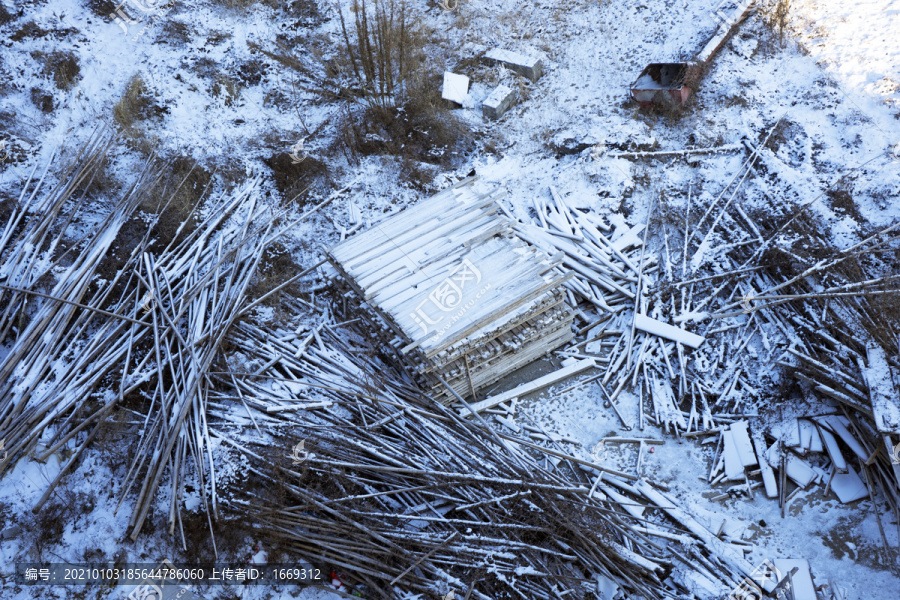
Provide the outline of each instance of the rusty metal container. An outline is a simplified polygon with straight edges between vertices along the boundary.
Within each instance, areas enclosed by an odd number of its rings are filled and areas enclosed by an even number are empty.
[[[696,87],[696,83],[699,79],[700,69],[699,65],[695,63],[650,63],[641,73],[637,79],[631,86],[631,93],[634,99],[644,108],[657,108],[682,109]]]

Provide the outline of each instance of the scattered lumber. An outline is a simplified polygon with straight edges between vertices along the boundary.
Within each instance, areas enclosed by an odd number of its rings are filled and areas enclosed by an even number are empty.
[[[372,597],[395,597],[402,592],[435,595],[446,585],[468,590],[472,598],[523,597],[591,597],[593,592],[582,585],[596,574],[615,582],[625,594],[673,600],[679,596],[668,580],[685,545],[702,548],[703,564],[678,566],[704,573],[725,590],[751,571],[741,547],[718,539],[650,483],[618,474],[514,435],[485,430],[484,421],[460,418],[457,412],[423,393],[399,363],[379,357],[362,322],[338,325],[328,320],[318,328],[322,343],[304,345],[304,336],[264,330],[247,321],[230,329],[230,342],[243,349],[259,349],[260,370],[211,375],[220,386],[209,395],[221,403],[237,395],[224,385],[232,380],[253,412],[289,424],[316,453],[299,467],[291,461],[290,448],[251,450],[249,440],[215,431],[252,461],[255,484],[247,497],[227,501],[229,508],[252,515],[257,537],[273,539],[305,561],[339,565],[354,585]],[[298,403],[317,405],[306,411],[269,411],[267,407],[292,403],[286,392]],[[297,384],[275,392],[270,386],[285,379]],[[488,553],[493,557],[490,570],[478,570]],[[540,459],[549,454],[558,460],[554,468]],[[663,511],[650,522],[648,511],[656,507]]]
[[[534,392],[569,378],[588,369],[596,367],[596,362],[592,359],[583,359],[532,381],[518,386],[505,392],[471,404],[471,409],[478,412]],[[466,407],[460,410],[460,416],[466,416],[472,413]]]
[[[680,328],[664,323],[641,314],[634,314],[634,324],[637,329],[673,341],[680,343],[693,348],[697,348],[704,341],[703,337],[686,331]]]
[[[142,427],[135,430],[130,469],[119,488],[120,504],[131,492],[134,505],[129,524],[131,539],[138,537],[152,506],[159,506],[158,488],[168,486],[166,520],[170,534],[177,532],[185,548],[181,516],[186,480],[194,483],[210,520],[218,518],[217,481],[208,421],[209,370],[220,357],[226,333],[250,305],[245,296],[265,248],[297,222],[292,219],[275,226],[278,215],[259,202],[259,177],[250,180],[230,194],[202,200],[202,212],[191,231],[183,231],[163,248],[154,247],[151,232],[160,215],[147,222],[133,217],[168,165],[149,162],[131,188],[98,217],[83,214],[86,207],[83,194],[116,138],[102,128],[88,141],[71,166],[62,170],[55,185],[46,184],[50,162],[39,181],[27,180],[0,238],[0,342],[5,346],[0,363],[0,433],[5,452],[0,473],[29,453],[42,461],[65,446],[74,453],[34,507],[38,512],[61,479],[126,398],[142,406]],[[127,221],[145,227],[109,280],[100,276],[117,235]],[[75,217],[93,225],[73,239],[69,225]],[[172,201],[176,189],[163,198],[163,206]]]

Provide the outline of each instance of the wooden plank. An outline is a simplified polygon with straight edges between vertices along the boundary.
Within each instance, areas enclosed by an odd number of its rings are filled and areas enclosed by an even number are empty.
[[[864,372],[865,378],[869,387],[869,394],[876,427],[879,433],[886,434],[900,435],[900,397],[895,386],[885,352],[880,346],[874,343],[869,343],[866,348],[867,352],[868,365]]]
[[[835,494],[841,503],[847,503],[868,497],[869,494],[866,485],[851,466],[846,474],[836,474],[833,478],[831,484],[831,489]]]
[[[722,431],[723,443],[723,453],[726,479],[732,481],[744,479],[744,470],[740,453],[735,442],[733,432],[729,430]]]
[[[797,568],[790,577],[791,588],[788,591],[792,600],[818,600],[810,571],[809,562],[805,559],[774,559],[773,563],[778,571],[784,576],[792,572],[794,568]]]
[[[816,417],[815,420],[829,429],[838,437],[864,462],[869,458],[868,454],[858,440],[854,437],[840,417],[836,415],[821,417]]]
[[[651,318],[641,314],[634,314],[634,324],[637,329],[666,339],[684,344],[693,348],[698,348],[706,338],[686,331],[682,329]]]
[[[766,492],[767,497],[771,499],[778,497],[778,489],[775,476],[771,466],[765,457],[765,445],[761,434],[757,434],[753,438],[754,445]]]
[[[590,368],[596,367],[596,362],[592,359],[583,359],[574,364],[550,373],[530,382],[521,385],[506,392],[493,396],[481,401],[471,404],[472,409],[476,412],[493,407],[501,403],[533,392],[549,386]],[[464,417],[472,413],[468,410],[463,408],[459,414]]]
[[[806,487],[816,479],[817,474],[807,463],[790,452],[781,453],[779,450],[777,441],[767,450],[766,457],[771,466],[781,469],[782,461],[784,457],[784,474],[802,488]]]
[[[749,467],[756,466],[758,463],[748,432],[748,425],[746,421],[739,421],[730,425],[730,430],[743,467]]]
[[[822,440],[814,423],[805,419],[798,419],[798,424],[800,435],[800,447],[805,452],[823,452],[823,447]]]
[[[820,436],[823,442],[824,447],[837,472],[846,474],[848,467],[847,463],[843,456],[839,446],[835,437],[831,431],[817,424]]]

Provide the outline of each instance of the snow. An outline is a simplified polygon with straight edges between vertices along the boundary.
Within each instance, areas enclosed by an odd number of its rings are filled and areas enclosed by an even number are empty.
[[[463,75],[460,75],[445,71],[442,90],[442,98],[456,103],[462,105],[466,104],[468,98],[469,78]]]
[[[509,0],[469,0],[455,12],[430,11],[426,17],[442,34],[449,63],[498,45],[544,60],[545,75],[498,125],[482,121],[477,103],[494,87],[473,77],[469,105],[456,111],[475,131],[501,139],[498,153],[463,156],[460,170],[435,179],[440,187],[475,170],[482,179],[508,191],[503,206],[518,218],[529,219],[532,199],[554,186],[570,206],[588,209],[624,233],[647,222],[651,201],[664,193],[672,211],[684,210],[691,185],[693,206],[708,206],[745,161],[744,154],[698,156],[692,166],[677,160],[655,162],[607,157],[591,150],[557,156],[568,141],[620,149],[681,148],[739,142],[746,133],[757,143],[780,118],[788,125],[784,141],[762,158],[771,178],[748,177],[744,210],[804,204],[831,226],[831,241],[846,248],[860,239],[861,222],[830,205],[824,191],[843,176],[867,228],[893,223],[900,209],[893,200],[900,192],[900,161],[889,152],[900,143],[900,50],[896,43],[900,10],[891,0],[862,0],[858,2],[794,1],[789,35],[784,47],[752,16],[719,52],[691,105],[675,126],[661,117],[640,115],[624,104],[630,84],[647,63],[686,60],[716,31],[715,0],[692,2],[520,3]],[[3,2],[9,11],[23,10],[23,17],[0,27],[2,45],[0,112],[15,114],[15,123],[0,123],[0,138],[26,159],[0,165],[0,191],[10,191],[34,166],[40,169],[55,151],[71,157],[100,120],[108,120],[130,77],[140,72],[165,114],[147,123],[162,152],[175,151],[238,174],[263,173],[268,192],[276,193],[261,157],[275,151],[288,152],[299,138],[311,156],[325,158],[339,107],[294,84],[291,73],[251,48],[254,43],[274,51],[277,35],[293,41],[298,55],[309,56],[324,46],[312,27],[258,3],[249,9],[228,9],[217,4],[192,2],[161,6],[124,34],[117,24],[91,13],[76,0],[49,0],[44,3]],[[712,449],[678,441],[644,457],[650,476],[668,481],[678,499],[697,515],[729,514],[758,546],[752,557],[801,556],[808,560],[817,585],[833,577],[857,599],[896,596],[897,578],[875,562],[857,559],[881,546],[870,499],[845,507],[813,490],[799,492],[783,522],[776,503],[763,497],[711,502],[705,477]],[[337,242],[337,225],[371,222],[428,194],[398,183],[398,163],[387,157],[367,157],[358,165],[336,164],[335,174],[361,176],[348,201],[328,208],[323,218],[297,227],[293,239]],[[112,556],[124,538],[128,499],[116,514],[119,488],[113,474],[90,452],[75,475],[64,480],[76,491],[99,494],[93,512],[67,527],[59,554],[74,562],[92,544]],[[555,397],[549,392],[522,409],[550,430],[580,440],[583,457],[602,438],[622,425],[594,386]],[[0,497],[11,515],[24,516],[59,470],[61,456],[53,455],[44,465],[25,458],[2,478]],[[58,90],[46,79],[32,52],[70,49],[80,58],[81,80],[69,91]],[[267,68],[259,85],[244,84],[236,100],[212,91],[216,74],[233,75],[241,66],[260,58]],[[47,30],[73,28],[76,33],[11,42],[8,36],[29,19]],[[172,539],[159,534],[128,548],[132,555],[170,551]],[[715,266],[722,240],[712,237],[689,267]],[[6,570],[26,551],[26,539],[3,541],[0,551]],[[126,178],[142,160],[121,150],[110,163],[112,172]],[[3,598],[62,598],[63,590],[10,590],[4,582]],[[29,100],[32,87],[52,94],[59,108],[45,115]],[[625,390],[616,401],[630,423],[637,423],[637,397]],[[333,8],[321,5],[327,18],[317,34],[338,38]],[[676,315],[674,323],[705,320],[708,314],[701,308]],[[813,433],[789,418],[790,440]],[[853,474],[837,475],[831,485],[840,496]],[[517,78],[500,71],[496,82],[517,89]],[[187,26],[188,41],[178,41],[168,27]],[[623,469],[634,467],[633,455],[617,450]],[[832,432],[820,429],[824,446],[834,453]],[[315,252],[297,247],[297,259],[305,265]],[[255,318],[271,321],[275,311],[259,308]],[[195,508],[198,496],[188,496],[186,509]],[[889,542],[896,546],[896,531],[888,527]],[[288,381],[286,395],[302,392]],[[764,357],[768,348],[751,344]],[[272,599],[292,597],[278,590]]]

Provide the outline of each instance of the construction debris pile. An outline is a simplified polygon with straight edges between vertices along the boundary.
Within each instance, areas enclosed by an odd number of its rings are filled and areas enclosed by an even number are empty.
[[[510,221],[499,214],[498,191],[475,192],[474,177],[461,182],[404,211],[379,222],[328,251],[329,260],[339,274],[337,285],[353,313],[362,316],[387,347],[392,348],[434,398],[449,402],[455,394],[467,396],[572,339],[572,314],[561,287],[570,277],[558,273],[558,257],[552,259],[516,238]]]
[[[254,459],[261,481],[250,499],[230,503],[236,512],[251,511],[259,525],[257,535],[287,546],[310,564],[336,565],[364,597],[396,597],[400,590],[485,599],[553,597],[562,592],[573,598],[612,597],[619,589],[630,597],[676,598],[688,593],[685,581],[698,577],[714,587],[735,588],[753,568],[743,557],[749,545],[717,537],[678,505],[662,486],[579,459],[560,450],[492,429],[482,419],[467,420],[424,395],[403,373],[382,360],[353,324],[324,321],[306,336],[287,330],[265,331],[245,322],[233,330],[236,345],[260,350],[247,373],[233,372],[242,400],[264,421],[288,421],[304,442],[303,458],[268,453],[264,442],[222,440]],[[557,467],[544,467],[543,456],[553,457]]]
[[[900,404],[896,298],[898,278],[890,264],[900,241],[896,225],[871,233],[847,248],[836,248],[824,241],[812,204],[772,206],[766,219],[753,219],[735,198],[747,178],[761,168],[775,172],[780,161],[766,144],[779,124],[775,124],[758,146],[749,140],[744,144],[750,152],[741,168],[707,206],[693,207],[691,190],[686,190],[686,210],[680,224],[671,206],[654,207],[660,218],[632,228],[614,228],[589,211],[578,209],[578,198],[564,198],[554,189],[534,201],[536,216],[515,226],[521,237],[548,252],[563,252],[562,263],[574,276],[565,285],[581,326],[574,344],[556,353],[572,363],[558,372],[597,366],[601,371],[565,389],[597,384],[626,430],[644,429],[647,421],[677,435],[718,441],[707,480],[730,487],[722,499],[764,485],[769,497],[778,498],[783,510],[792,493],[820,481],[844,503],[867,497],[885,501],[899,523],[900,477]],[[491,410],[496,421],[515,429],[515,398],[535,391],[527,384],[475,403],[475,411]],[[797,382],[775,396],[766,391],[784,380]],[[660,243],[655,253],[646,248],[649,228]],[[637,408],[623,400],[625,390],[637,396]],[[821,466],[807,460],[821,452]],[[469,414],[466,406],[458,404],[460,414]]]

